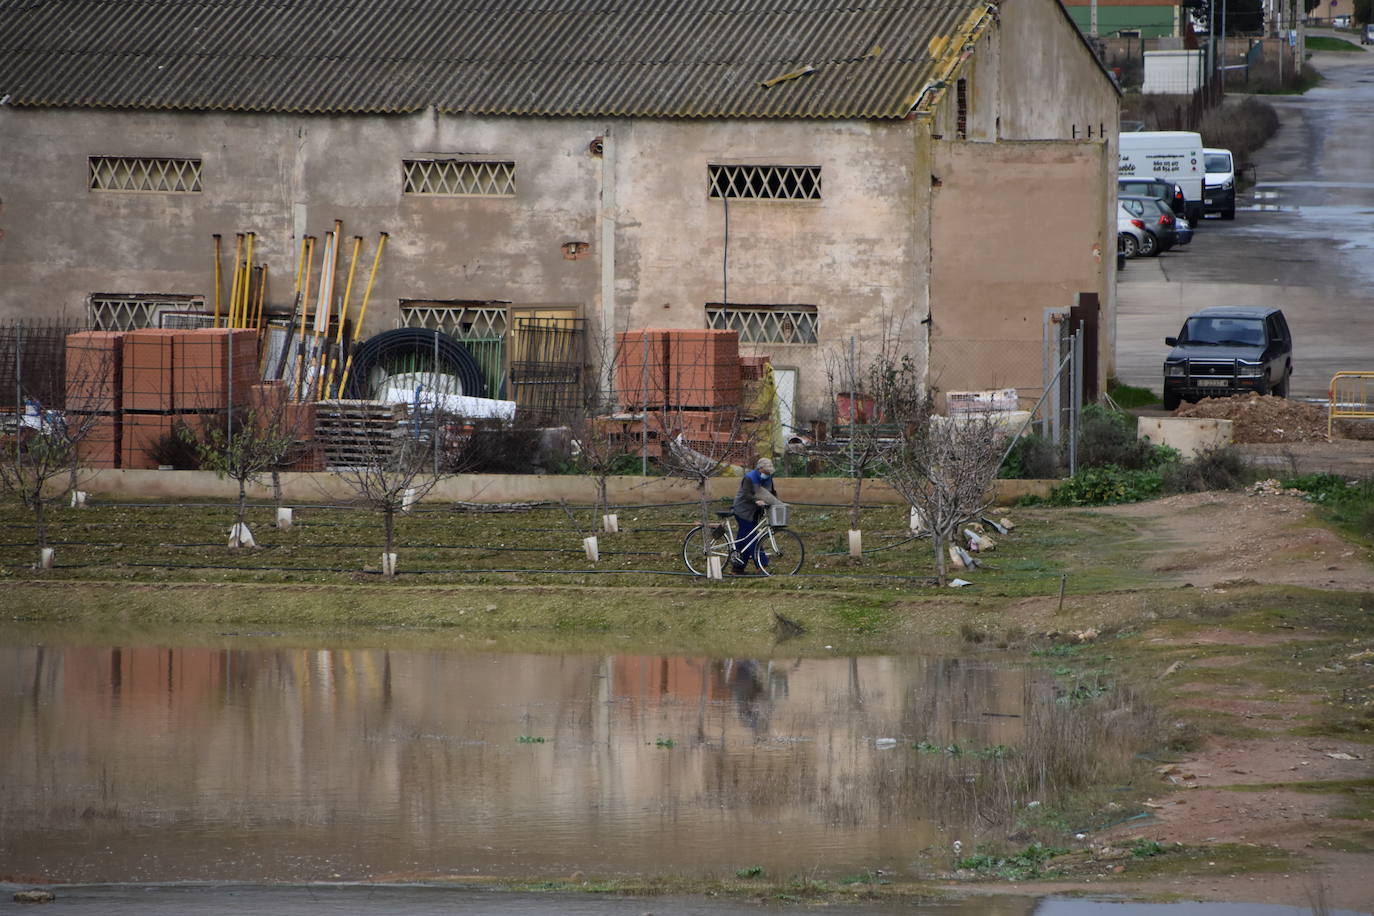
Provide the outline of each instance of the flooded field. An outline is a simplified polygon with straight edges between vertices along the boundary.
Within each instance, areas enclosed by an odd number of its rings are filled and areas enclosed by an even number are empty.
[[[10,634],[0,646],[0,855],[9,880],[88,882],[212,880],[269,881],[403,880],[466,876],[734,875],[738,870],[835,876],[875,869],[910,877],[949,866],[955,840],[970,850],[1012,807],[1038,800],[1047,780],[1064,780],[1130,760],[1128,732],[1131,717],[1082,715],[1050,673],[1019,665],[921,657],[753,658],[504,654],[447,650],[266,648],[241,637],[216,646],[126,646],[48,639],[27,641]]]

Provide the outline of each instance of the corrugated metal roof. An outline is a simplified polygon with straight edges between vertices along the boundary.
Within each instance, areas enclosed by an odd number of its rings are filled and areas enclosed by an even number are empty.
[[[441,111],[521,115],[789,118],[889,118],[905,116],[924,85],[948,70],[949,52],[939,61],[930,54],[932,39],[953,35],[988,4],[984,0],[452,0],[0,0],[0,96],[20,106],[327,113],[398,113],[434,106]],[[766,87],[763,82],[812,68]]]

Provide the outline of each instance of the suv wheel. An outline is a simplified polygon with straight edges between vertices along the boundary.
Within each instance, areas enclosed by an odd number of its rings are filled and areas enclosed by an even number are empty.
[[[1162,400],[1164,409],[1171,412],[1177,409],[1180,405],[1181,399],[1178,393],[1163,392]]]
[[[1278,397],[1286,398],[1288,395],[1291,377],[1291,369],[1286,371],[1281,381],[1272,387],[1270,393]]]

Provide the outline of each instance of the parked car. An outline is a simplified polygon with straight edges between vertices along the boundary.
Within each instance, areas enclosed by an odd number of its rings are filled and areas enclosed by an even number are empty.
[[[1362,44],[1374,44],[1374,23],[1367,23],[1364,28],[1361,40]]]
[[[1140,256],[1153,256],[1159,253],[1158,245],[1153,235],[1146,228],[1144,220],[1134,215],[1119,202],[1118,207],[1118,233],[1119,249],[1128,259]]]
[[[1169,250],[1178,244],[1177,219],[1169,206],[1157,198],[1149,197],[1122,196],[1118,198],[1119,202],[1131,215],[1141,219],[1145,223],[1145,227],[1155,238],[1160,252]]]
[[[1118,178],[1118,195],[1155,197],[1167,201],[1176,215],[1186,215],[1187,202],[1181,187],[1177,183],[1155,178]]]
[[[1176,216],[1176,228],[1178,236],[1178,246],[1185,246],[1189,244],[1193,237],[1193,230],[1189,221],[1185,218],[1180,216]]]
[[[1286,397],[1292,372],[1292,337],[1281,309],[1262,307],[1210,307],[1188,317],[1177,337],[1165,337],[1165,343],[1172,348],[1163,365],[1164,386],[1163,405],[1166,410],[1176,409],[1183,400],[1196,401],[1204,397],[1225,396],[1248,392]]]
[[[1233,220],[1235,216],[1235,179],[1234,158],[1229,150],[1217,148],[1204,148],[1204,194],[1203,199],[1204,213],[1219,213],[1222,220]]]

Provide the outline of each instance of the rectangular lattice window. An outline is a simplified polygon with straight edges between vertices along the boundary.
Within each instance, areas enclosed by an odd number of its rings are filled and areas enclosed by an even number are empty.
[[[507,314],[508,303],[500,301],[472,300],[416,300],[404,299],[400,301],[401,323],[402,327],[422,327],[440,331],[460,339],[473,338],[503,338],[508,327]]]
[[[706,305],[707,327],[713,329],[732,329],[739,332],[741,343],[774,344],[816,344],[818,340],[818,315],[815,305],[744,305],[711,303]]]
[[[186,328],[211,326],[214,317],[206,311],[203,298],[191,295],[141,295],[97,293],[91,296],[88,303],[89,326],[94,330],[123,331],[144,328]]]
[[[821,200],[821,166],[741,165],[724,165],[710,164],[708,168],[708,197],[715,199]]]
[[[967,127],[968,109],[967,80],[962,78],[956,82],[956,138],[962,140],[967,138]]]
[[[408,195],[449,196],[514,196],[516,192],[515,179],[515,163],[510,161],[483,161],[448,159],[409,159],[402,162],[403,194]]]
[[[202,163],[201,159],[89,156],[89,189],[100,191],[178,193],[198,193],[202,191]]]

